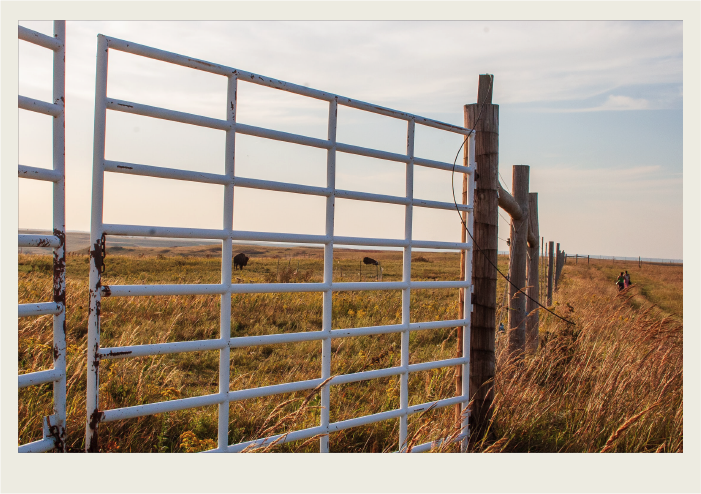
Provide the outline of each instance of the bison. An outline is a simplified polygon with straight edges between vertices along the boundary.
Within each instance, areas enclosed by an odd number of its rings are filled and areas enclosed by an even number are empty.
[[[367,265],[379,265],[379,262],[369,257],[364,257],[363,259],[363,263]]]
[[[234,269],[239,268],[240,268],[242,271],[244,266],[246,266],[249,259],[250,258],[243,253],[239,253],[233,258],[234,262]]]

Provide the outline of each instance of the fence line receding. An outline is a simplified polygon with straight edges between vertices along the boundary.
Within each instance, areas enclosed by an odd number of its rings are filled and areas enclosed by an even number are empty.
[[[471,297],[464,297],[464,319],[410,323],[410,291],[419,288],[452,288],[471,289],[472,262],[465,263],[464,281],[411,281],[411,248],[445,249],[471,251],[472,242],[417,241],[412,238],[413,207],[423,207],[453,210],[456,204],[413,198],[413,171],[415,165],[470,174],[474,171],[474,136],[468,139],[469,156],[466,166],[416,157],[414,153],[415,125],[419,124],[466,136],[470,135],[469,129],[410,114],[133,43],[98,35],[91,227],[90,294],[86,444],[87,451],[99,451],[98,430],[100,423],[204,406],[218,405],[218,446],[211,452],[239,452],[251,445],[256,446],[300,440],[320,435],[320,452],[329,452],[329,435],[337,431],[390,419],[400,419],[398,450],[407,450],[407,416],[429,409],[461,404],[464,412],[459,439],[466,448],[467,424],[468,378],[459,396],[413,406],[408,405],[408,373],[461,365],[464,377],[469,375]],[[222,229],[205,229],[103,224],[104,174],[110,172],[218,184],[225,187]],[[176,295],[192,295],[219,294],[221,298],[219,339],[166,343],[114,348],[100,348],[100,306],[102,297]],[[226,133],[224,174],[216,174],[177,170],[140,164],[105,160],[106,110],[124,112],[221,130]],[[99,409],[99,362],[103,359],[121,358],[219,349],[219,393],[109,410]],[[222,240],[221,284],[104,286],[101,282],[106,235],[124,235],[213,239]],[[107,96],[108,55],[110,49],[129,53],[223,76],[228,79],[226,107],[228,117],[223,120],[114,99]],[[239,337],[231,337],[231,293],[277,293],[281,292],[323,292],[322,330],[303,333]],[[240,231],[233,228],[233,202],[235,187],[242,187],[325,196],[326,219],[324,235]],[[237,177],[235,172],[234,136],[238,133],[328,150],[326,188]],[[328,102],[328,138],[318,139],[239,123],[236,119],[236,93],[239,80],[278,89]],[[323,244],[323,281],[319,283],[286,283],[232,284],[232,240]],[[237,444],[228,444],[230,402],[312,389],[320,387],[322,409],[318,426]],[[321,341],[321,364],[319,377],[315,379],[234,391],[229,390],[230,348],[281,343]],[[353,290],[402,290],[402,324],[385,326],[332,330],[332,293]],[[403,239],[344,237],[334,234],[334,206],[336,197],[356,200],[405,205],[405,233]],[[337,109],[341,105],[407,121],[407,142],[406,155],[336,142]],[[335,183],[336,155],[340,152],[406,163],[406,193],[403,197],[336,189]],[[403,248],[403,277],[399,282],[332,282],[334,245],[388,246]],[[331,340],[337,338],[388,333],[401,333],[401,365],[389,368],[331,376]],[[333,423],[329,421],[330,386],[392,376],[400,376],[400,408]],[[463,357],[409,365],[409,332],[460,326],[465,333]],[[467,203],[456,207],[472,217],[474,184]],[[413,447],[414,452],[430,450],[433,442]]]

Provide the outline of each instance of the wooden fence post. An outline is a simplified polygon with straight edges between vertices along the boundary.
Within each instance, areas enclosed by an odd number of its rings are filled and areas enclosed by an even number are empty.
[[[478,104],[465,105],[465,127],[476,129],[475,143],[476,161],[474,203],[474,220],[473,233],[475,246],[472,251],[473,267],[473,311],[471,316],[470,369],[470,395],[473,400],[470,422],[471,437],[478,438],[490,418],[493,395],[492,389],[495,367],[496,294],[497,274],[496,270],[498,241],[498,193],[497,195],[499,106],[492,103],[493,75],[486,74],[479,77]]]
[[[531,230],[536,238],[536,243],[528,248],[529,258],[527,275],[528,297],[526,311],[528,315],[528,320],[526,330],[526,352],[535,352],[539,344],[539,311],[537,302],[540,302],[539,250],[538,247],[539,231],[538,210],[538,193],[529,193],[529,226]]]
[[[512,188],[513,196],[521,210],[521,218],[517,220],[511,219],[511,254],[509,276],[511,282],[509,286],[508,339],[508,352],[511,357],[523,358],[526,348],[526,298],[525,294],[528,246],[527,245],[529,209],[529,165],[514,165],[512,175]]]
[[[548,265],[548,276],[547,299],[547,305],[552,306],[553,281],[554,281],[554,268],[553,264],[554,262],[553,255],[554,242],[549,240],[548,249],[549,256]]]
[[[561,258],[560,243],[556,243],[555,257],[555,261],[554,284],[554,289],[557,290],[558,286],[559,274],[560,270]]]

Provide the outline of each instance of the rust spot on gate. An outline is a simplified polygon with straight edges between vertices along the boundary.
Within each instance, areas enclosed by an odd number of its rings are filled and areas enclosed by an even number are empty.
[[[118,103],[118,106],[128,107],[129,108],[133,108],[133,105],[124,104],[122,103]]]
[[[107,285],[105,285],[101,287],[103,296],[107,297],[111,296],[111,290],[109,286]]]
[[[54,303],[63,304],[64,311],[65,309],[65,271],[66,267],[65,248],[65,233],[55,228],[52,233],[59,239],[60,243],[59,249],[54,250],[53,257],[53,293]]]
[[[53,351],[54,361],[58,360],[60,352],[59,352],[57,344],[55,344],[53,348]]]
[[[117,165],[117,168],[128,169],[133,169],[133,167],[121,165]]]
[[[106,354],[102,356],[115,356],[128,355],[132,353],[132,351],[110,351]]]
[[[98,438],[97,427],[104,417],[104,413],[96,408],[91,415],[89,423],[89,427],[93,432],[88,448],[88,452],[99,452]]]

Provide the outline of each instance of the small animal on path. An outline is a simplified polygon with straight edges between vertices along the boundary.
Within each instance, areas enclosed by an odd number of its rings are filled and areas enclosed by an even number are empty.
[[[242,271],[244,266],[246,266],[249,259],[250,258],[243,253],[239,253],[233,258],[234,262],[234,270],[238,269],[239,267]]]
[[[364,257],[363,259],[363,263],[367,265],[379,265],[379,262],[369,257]]]

